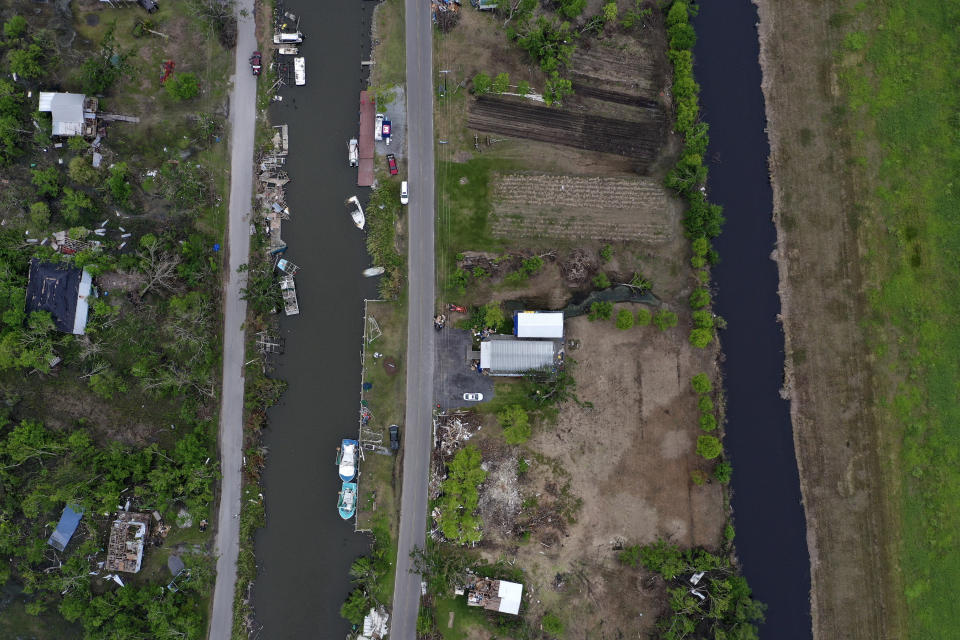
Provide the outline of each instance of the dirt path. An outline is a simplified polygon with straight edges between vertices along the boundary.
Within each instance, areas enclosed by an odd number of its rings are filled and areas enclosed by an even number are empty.
[[[859,270],[859,247],[849,174],[843,170],[845,159],[836,141],[840,137],[831,122],[831,108],[840,102],[832,60],[842,33],[828,26],[831,14],[841,8],[838,3],[801,2],[783,3],[759,0],[761,59],[771,152],[771,166],[786,355],[785,393],[789,394],[800,478],[807,519],[812,582],[811,604],[815,639],[904,638],[901,589],[896,560],[896,478],[884,477],[897,457],[871,410],[873,400],[869,370],[870,350],[857,323],[865,312],[863,284]]]
[[[255,126],[256,78],[246,72],[247,54],[255,47],[253,11],[253,0],[242,0],[237,3],[238,21],[234,83],[231,95],[231,171],[227,249],[229,264],[224,285],[224,307],[223,384],[219,439],[222,472],[216,542],[217,564],[217,578],[213,596],[209,633],[210,640],[226,640],[232,637],[234,593],[239,542],[239,520],[236,516],[240,510],[244,382],[243,367],[245,348],[243,324],[246,316],[246,302],[241,297],[241,289],[245,284],[244,274],[238,273],[238,267],[248,261],[250,208],[253,185],[253,157]]]

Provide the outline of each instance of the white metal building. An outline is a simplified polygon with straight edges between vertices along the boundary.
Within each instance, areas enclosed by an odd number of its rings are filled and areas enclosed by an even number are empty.
[[[553,312],[526,311],[514,313],[514,334],[519,338],[537,338],[562,339],[564,334],[564,315],[562,311]]]
[[[89,104],[86,97],[82,94],[70,93],[40,92],[38,110],[42,112],[50,112],[52,116],[52,136],[65,136],[90,135],[95,128],[96,113],[91,100]]]
[[[509,336],[497,336],[498,339],[484,340],[480,345],[480,369],[490,375],[497,376],[518,376],[532,370],[548,369],[554,366],[557,355],[556,343],[551,340],[519,340]]]

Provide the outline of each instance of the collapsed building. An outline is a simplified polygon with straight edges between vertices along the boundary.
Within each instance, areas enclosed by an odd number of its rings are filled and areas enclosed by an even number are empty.
[[[471,582],[466,586],[467,605],[482,607],[488,610],[514,615],[518,615],[522,598],[523,585],[505,580],[496,580],[477,576],[473,576]]]
[[[118,514],[111,527],[105,567],[107,571],[134,573],[139,572],[142,562],[145,541],[149,533],[150,514],[121,511]]]

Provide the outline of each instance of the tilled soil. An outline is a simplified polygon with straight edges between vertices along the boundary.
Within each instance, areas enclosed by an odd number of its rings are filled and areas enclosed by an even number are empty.
[[[659,154],[666,135],[666,117],[661,108],[637,109],[637,120],[630,120],[601,116],[585,112],[560,109],[517,98],[485,95],[479,97],[470,108],[467,123],[470,128],[498,134],[549,142],[561,145],[631,157],[636,164],[638,172],[645,172]]]

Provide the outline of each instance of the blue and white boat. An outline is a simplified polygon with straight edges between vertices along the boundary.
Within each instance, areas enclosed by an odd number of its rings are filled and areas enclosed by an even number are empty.
[[[350,482],[354,480],[356,476],[357,459],[359,444],[357,440],[349,439],[343,439],[337,455],[337,463],[339,467],[339,476],[343,482]]]
[[[348,520],[355,514],[357,497],[357,484],[353,482],[344,482],[338,498],[338,509],[341,519]]]

